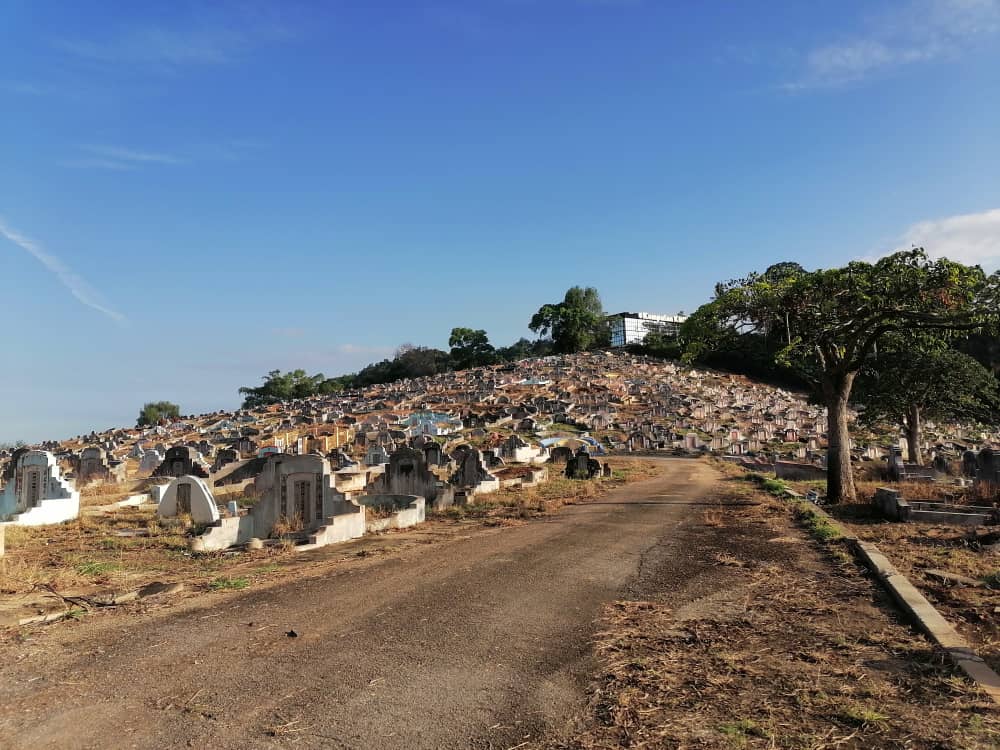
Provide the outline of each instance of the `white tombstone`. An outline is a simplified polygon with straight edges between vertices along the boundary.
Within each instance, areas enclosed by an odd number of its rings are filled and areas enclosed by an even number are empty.
[[[185,475],[172,480],[163,491],[158,504],[157,513],[159,517],[174,517],[182,513],[189,513],[195,524],[211,524],[220,520],[220,514],[213,495],[204,480],[190,475]]]
[[[12,476],[0,493],[0,520],[17,525],[43,525],[59,523],[77,518],[79,514],[80,502],[79,492],[62,476],[55,457],[47,451],[31,450],[18,457]]]

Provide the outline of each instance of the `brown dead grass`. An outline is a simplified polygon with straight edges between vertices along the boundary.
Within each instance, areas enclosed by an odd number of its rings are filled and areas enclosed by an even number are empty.
[[[996,528],[985,527],[980,529],[930,524],[889,522],[879,517],[873,505],[853,505],[833,506],[830,510],[851,532],[863,540],[875,543],[888,558],[960,632],[995,670],[1000,670],[1000,556],[990,545],[1000,544],[1000,534]],[[984,585],[976,587],[943,582],[927,574],[927,570],[941,570],[980,581]]]
[[[630,748],[908,748],[932,750],[997,747],[1000,742],[1000,717],[984,696],[961,678],[929,643],[901,621],[878,588],[853,564],[838,563],[828,552],[840,543],[817,544],[796,528],[788,505],[727,479],[724,499],[756,502],[727,509],[724,532],[704,530],[716,542],[701,553],[732,581],[727,605],[671,606],[651,590],[646,601],[622,601],[609,608],[596,644],[600,665],[584,728],[571,739],[548,747],[578,750]]]
[[[611,479],[570,480],[558,473],[558,467],[549,466],[549,479],[533,487],[509,488],[485,495],[475,496],[471,504],[464,506],[453,506],[432,515],[454,518],[483,518],[492,522],[499,518],[526,519],[551,513],[568,504],[573,504],[596,498],[617,487],[656,476],[660,469],[655,462],[620,458],[608,458],[613,474]]]
[[[280,554],[278,550],[268,549],[234,556],[223,553],[193,553],[189,551],[186,525],[179,519],[156,519],[155,510],[144,508],[124,508],[114,512],[97,515],[84,515],[70,523],[41,527],[7,527],[6,532],[7,555],[0,557],[0,598],[51,589],[64,593],[85,594],[109,589],[124,590],[140,586],[155,580],[182,580],[197,584],[206,582],[223,570],[233,570],[248,562],[258,564],[260,559]]]
[[[148,478],[132,479],[120,482],[96,482],[86,485],[81,491],[81,505],[85,507],[110,504],[125,499],[131,495],[146,492],[154,482]]]

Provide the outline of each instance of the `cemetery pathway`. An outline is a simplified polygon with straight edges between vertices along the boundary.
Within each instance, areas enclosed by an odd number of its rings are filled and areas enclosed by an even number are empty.
[[[529,748],[540,736],[562,736],[585,708],[587,685],[596,667],[591,644],[603,606],[619,598],[640,598],[652,580],[691,603],[712,593],[713,576],[702,560],[713,539],[700,519],[717,474],[701,461],[664,458],[662,475],[515,528],[484,529],[354,566],[331,565],[324,575],[292,579],[259,590],[205,595],[141,616],[98,617],[50,630],[0,656],[0,742],[4,748],[348,748]]]

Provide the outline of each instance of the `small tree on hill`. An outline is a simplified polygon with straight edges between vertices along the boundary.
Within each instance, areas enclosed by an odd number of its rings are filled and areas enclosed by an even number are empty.
[[[263,385],[256,387],[241,387],[238,392],[245,397],[242,408],[251,409],[288,400],[298,399],[339,390],[340,384],[334,380],[328,379],[321,373],[309,376],[302,368],[284,373],[279,370],[271,370],[263,379]]]
[[[562,302],[543,305],[532,318],[529,324],[529,329],[543,336],[551,335],[556,353],[574,353],[610,344],[610,331],[605,316],[600,296],[596,288],[574,286],[568,290]]]
[[[180,415],[180,410],[177,404],[166,401],[146,403],[140,411],[137,421],[137,426],[140,427],[156,425],[162,420],[177,419]]]
[[[486,331],[481,329],[459,328],[453,328],[448,342],[451,349],[450,354],[455,369],[461,370],[491,364],[496,361],[496,350],[489,342]]]

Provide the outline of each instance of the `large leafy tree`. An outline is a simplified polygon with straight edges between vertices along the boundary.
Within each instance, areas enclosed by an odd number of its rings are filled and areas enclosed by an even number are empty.
[[[450,367],[450,356],[448,352],[431,348],[404,344],[398,348],[394,358],[370,364],[355,374],[342,376],[336,380],[349,388],[356,388],[371,385],[391,382],[402,379],[426,376],[448,371]]]
[[[167,401],[160,401],[158,402],[147,402],[142,408],[137,419],[137,426],[140,427],[156,425],[163,419],[175,419],[179,417],[180,413],[178,405]]]
[[[342,385],[335,380],[328,379],[321,373],[309,376],[302,368],[284,373],[279,370],[271,370],[263,379],[263,385],[256,387],[241,387],[238,392],[244,396],[243,408],[250,409],[294,399],[304,398],[322,393],[337,391]]]
[[[485,330],[459,327],[452,329],[448,344],[451,348],[450,354],[455,369],[461,370],[491,364],[496,361],[497,356],[495,348],[491,345]]]
[[[529,324],[529,329],[543,336],[551,336],[554,350],[559,353],[572,353],[607,345],[610,339],[608,327],[599,293],[595,288],[574,286],[567,291],[562,302],[543,305],[532,318]]]
[[[991,372],[970,356],[948,347],[937,337],[920,337],[906,336],[898,340],[893,348],[882,348],[863,369],[856,383],[853,401],[864,406],[861,419],[868,424],[889,421],[901,427],[906,437],[910,461],[923,465],[920,442],[924,419],[987,421],[996,413],[998,382]]]
[[[902,332],[935,331],[944,336],[951,332],[977,330],[996,323],[1000,298],[1000,276],[944,259],[931,261],[921,248],[892,254],[874,263],[855,261],[841,268],[807,272],[788,263],[717,286],[714,299],[696,312],[684,327],[688,358],[721,347],[744,331],[781,336],[785,341],[775,358],[796,370],[813,388],[828,410],[828,497],[835,502],[856,497],[851,466],[848,404],[857,375],[871,358],[879,341]]]
[[[538,340],[531,340],[523,337],[507,347],[501,347],[496,350],[498,358],[503,361],[511,362],[534,357],[546,356],[551,353],[552,347],[551,341],[542,339]]]

